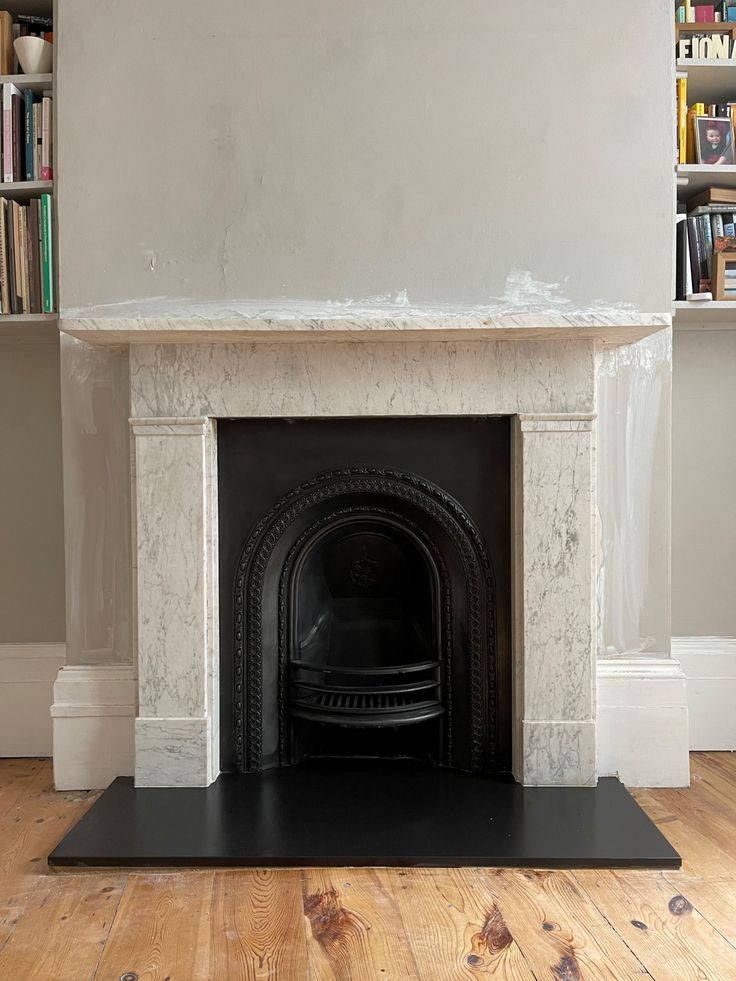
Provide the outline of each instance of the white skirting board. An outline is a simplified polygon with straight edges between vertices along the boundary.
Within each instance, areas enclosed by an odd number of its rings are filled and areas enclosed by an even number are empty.
[[[50,715],[54,681],[66,658],[65,643],[40,643],[36,644],[0,644],[0,757],[29,757],[50,756],[52,752],[52,727]]]
[[[688,713],[685,675],[676,659],[635,656],[598,659],[597,671],[597,705],[598,771],[600,776],[616,775],[629,787],[676,787],[689,785],[688,732]]]
[[[134,771],[134,722],[136,711],[136,678],[133,666],[128,664],[118,665],[72,665],[61,668],[54,686],[54,698],[51,714],[53,721],[54,782],[57,790],[83,790],[105,788],[115,777],[132,775]]]
[[[690,720],[690,749],[705,751],[725,750],[736,751],[736,637],[700,636],[681,636],[672,638],[672,654],[679,659],[687,680],[688,701]]]

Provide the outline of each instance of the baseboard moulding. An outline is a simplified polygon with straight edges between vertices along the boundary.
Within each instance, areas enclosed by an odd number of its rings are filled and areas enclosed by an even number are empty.
[[[616,775],[629,787],[681,787],[690,785],[687,686],[686,678],[679,661],[671,657],[639,656],[598,658],[597,669],[598,772],[601,776]]]
[[[129,664],[106,664],[102,665],[69,665],[62,667],[54,685],[54,699],[51,711],[53,731],[54,782],[57,790],[84,790],[106,788],[117,776],[131,776],[134,771],[134,723],[136,711],[136,677],[134,667]]]
[[[736,636],[679,636],[672,638],[672,652],[680,661],[687,683],[687,694],[690,724],[690,738],[689,745],[691,751],[736,751],[736,714],[733,709],[736,702]]]
[[[53,683],[66,659],[66,645],[61,643],[36,643],[0,644],[0,757],[50,757],[52,750],[52,726],[49,711],[53,698]]]

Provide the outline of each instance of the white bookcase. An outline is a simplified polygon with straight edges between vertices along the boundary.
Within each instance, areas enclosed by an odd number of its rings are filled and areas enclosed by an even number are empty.
[[[8,341],[58,341],[58,313],[37,314],[0,314],[0,339]],[[0,182],[0,197],[24,202],[47,193],[54,193],[54,181],[20,181],[16,182]],[[21,90],[30,89],[37,94],[50,90],[55,94],[55,71],[47,74],[34,74],[0,75],[0,85],[11,81]],[[37,14],[50,17],[54,13],[52,0],[8,0],[1,6],[14,16],[20,14]],[[56,258],[56,216],[54,207],[54,275],[56,280],[58,265]],[[56,112],[53,116],[54,136],[52,141],[55,155]],[[58,291],[55,282],[54,294],[58,301]],[[54,168],[54,179],[57,176]]]
[[[736,60],[724,60],[678,59],[676,65],[677,73],[687,75],[687,104],[695,102],[711,103],[715,102],[736,101]],[[721,330],[736,329],[736,301],[699,300],[695,301],[673,301],[673,324],[675,330],[717,329]],[[678,201],[683,201],[712,185],[736,188],[736,166],[722,166],[698,164],[676,165],[676,184]]]

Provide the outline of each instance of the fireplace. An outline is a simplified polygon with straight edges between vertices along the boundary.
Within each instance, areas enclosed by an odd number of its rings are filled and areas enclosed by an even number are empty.
[[[509,418],[436,417],[387,419],[265,419],[221,421],[218,426],[221,617],[221,768],[241,772],[254,772],[311,759],[408,759],[475,772],[507,771],[511,767],[510,586],[511,554],[511,428]]]

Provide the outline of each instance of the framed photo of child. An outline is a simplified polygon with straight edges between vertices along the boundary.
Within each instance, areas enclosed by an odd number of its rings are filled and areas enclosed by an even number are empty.
[[[728,118],[717,118],[700,116],[695,118],[695,132],[698,163],[714,165],[736,165],[736,155],[734,149],[734,133],[732,120]]]

